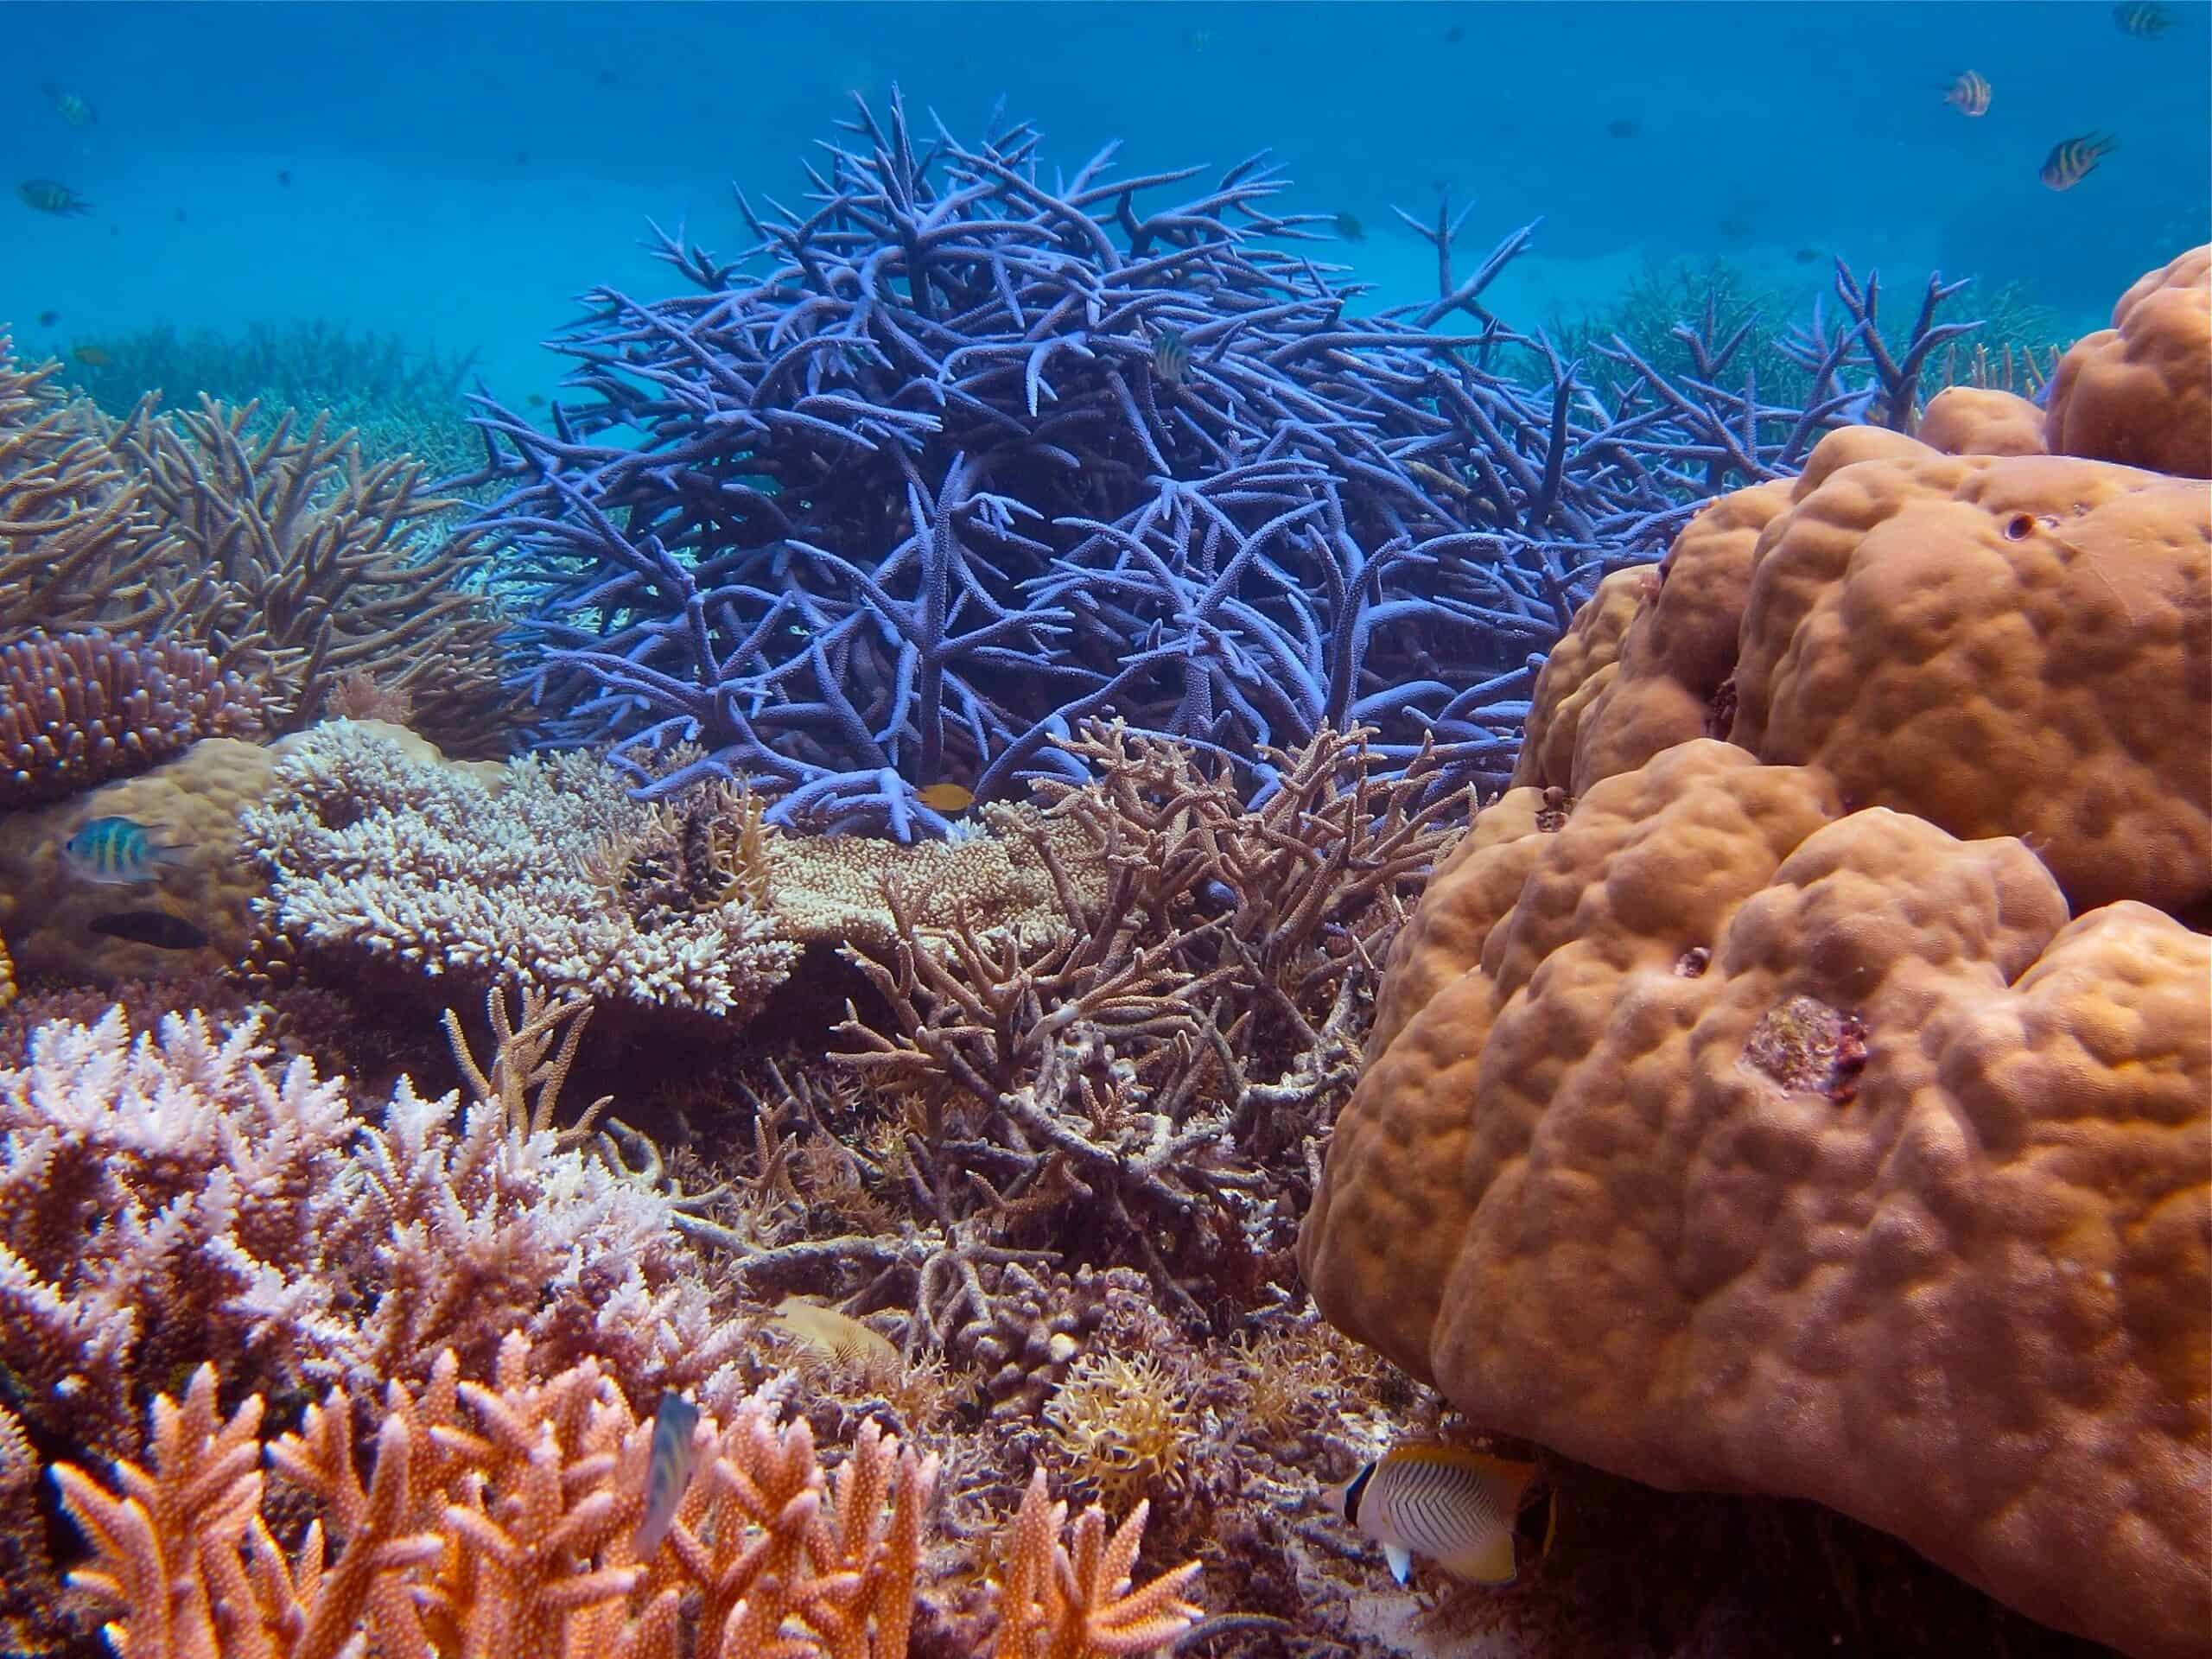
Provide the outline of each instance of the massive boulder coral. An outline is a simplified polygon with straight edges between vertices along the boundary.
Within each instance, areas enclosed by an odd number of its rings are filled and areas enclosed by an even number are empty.
[[[1372,1061],[1340,1122],[1300,1259],[1328,1317],[1438,1386],[1479,1421],[1657,1484],[1803,1495],[1885,1529],[2033,1616],[2148,1654],[2201,1653],[2212,1611],[2206,1387],[2211,1064],[2203,1003],[2212,944],[2146,906],[2122,902],[2073,922],[2050,874],[2018,839],[1961,842],[1924,821],[1878,808],[1849,813],[1816,769],[1764,766],[1729,745],[1698,739],[1596,786],[1556,832],[1536,827],[1526,790],[1501,809],[1524,826],[1468,855],[1443,897],[1457,927],[1407,933],[1392,980],[1411,962],[1435,989]]]
[[[1327,1317],[1440,1387],[1477,1421],[1656,1484],[1804,1496],[1882,1528],[2030,1615],[2145,1656],[2212,1655],[2212,943],[2189,927],[2212,903],[2212,535],[2202,485],[2074,455],[1944,454],[1896,434],[1855,429],[1825,439],[1784,499],[1728,497],[1686,530],[1624,624],[1592,601],[1580,656],[1530,724],[1553,734],[1439,873],[1394,948],[1368,1060],[1300,1239],[1300,1262]],[[1984,429],[2017,449],[2017,422],[1961,411],[1952,442]]]
[[[1577,682],[1599,688],[1574,709],[1572,763],[1556,741],[1525,753],[1515,781],[1556,785],[1577,793],[1682,740],[1711,732],[1771,762],[1821,766],[1853,802],[1915,812],[1962,836],[2018,833],[2035,846],[2078,910],[2128,896],[2189,916],[2212,904],[2212,500],[2198,483],[2071,457],[1946,455],[1894,433],[1860,428],[1830,435],[1753,540],[1740,522],[1777,505],[1768,486],[1717,502],[1684,531],[1642,610],[1618,631],[1618,661],[1585,664]]]
[[[2111,327],[2077,341],[2061,361],[2051,385],[2045,440],[2052,453],[2089,457],[2200,479],[2212,477],[2212,380],[2204,365],[2212,356],[2212,245],[2192,250],[2139,280],[2114,306]]]

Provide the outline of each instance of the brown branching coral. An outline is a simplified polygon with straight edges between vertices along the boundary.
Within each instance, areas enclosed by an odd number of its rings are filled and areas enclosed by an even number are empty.
[[[1278,782],[1264,804],[1248,811],[1230,778],[1207,774],[1181,747],[1095,724],[1069,744],[1101,774],[1092,786],[1046,785],[1053,801],[1028,837],[1062,906],[1058,932],[986,929],[957,912],[943,926],[923,924],[906,890],[884,885],[896,936],[885,950],[850,954],[890,1014],[887,1030],[849,1017],[845,1061],[906,1105],[910,1117],[886,1160],[947,1249],[957,1236],[972,1249],[1025,1239],[1064,1243],[1083,1260],[1141,1265],[1182,1313],[1200,1319],[1287,1283],[1291,1200],[1309,1176],[1306,1146],[1351,1087],[1375,965],[1428,865],[1465,820],[1464,799],[1426,799],[1427,767],[1417,760],[1402,782],[1373,778],[1362,734],[1325,734],[1300,753],[1273,757]],[[981,1288],[940,1256],[915,1306],[924,1325],[939,1342],[988,1306]]]
[[[160,416],[149,399],[115,429],[111,447],[143,480],[144,501],[173,537],[182,581],[170,604],[171,626],[213,643],[228,663],[250,669],[270,686],[279,730],[311,723],[339,676],[365,670],[389,690],[405,691],[423,733],[458,753],[502,753],[503,742],[484,743],[504,722],[493,614],[475,584],[481,560],[450,545],[431,546],[412,527],[456,504],[423,491],[420,466],[406,457],[371,464],[351,431],[332,434],[320,415],[301,430],[289,412],[258,440],[245,435],[256,406],[229,410],[203,397],[199,410]]]
[[[57,1465],[54,1478],[94,1554],[72,1582],[114,1613],[105,1630],[117,1652],[170,1659],[334,1659],[371,1640],[380,1655],[511,1659],[600,1654],[607,1659],[903,1659],[923,1596],[936,1462],[867,1425],[832,1477],[823,1471],[805,1418],[785,1421],[757,1398],[696,1431],[705,1454],[662,1547],[649,1561],[635,1556],[653,1427],[594,1362],[536,1381],[519,1339],[503,1344],[493,1383],[466,1382],[448,1353],[417,1392],[388,1389],[366,1488],[355,1465],[355,1403],[337,1389],[265,1450],[275,1479],[304,1496],[314,1516],[289,1556],[278,1541],[262,1463],[262,1396],[251,1395],[226,1420],[218,1412],[214,1368],[197,1371],[182,1402],[157,1402],[149,1465],[118,1461],[111,1489],[75,1465]],[[1065,1506],[1052,1504],[1039,1474],[1006,1548],[998,1654],[1090,1659],[1155,1649],[1187,1627],[1198,1611],[1181,1598],[1195,1563],[1132,1591],[1128,1576],[1143,1524],[1143,1505],[1109,1537],[1096,1510],[1078,1521],[1072,1551],[1059,1538]]]
[[[263,708],[258,688],[225,671],[204,651],[170,640],[149,641],[95,631],[57,635],[35,632],[0,647],[0,809],[61,799],[112,779],[141,772],[207,735],[251,736],[261,729]]]
[[[104,624],[116,628],[144,626],[160,618],[162,598],[146,579],[165,556],[164,538],[142,500],[141,483],[107,446],[105,423],[89,404],[70,403],[53,383],[63,366],[54,359],[27,369],[14,359],[10,337],[0,330],[0,631]]]
[[[499,683],[496,608],[486,594],[481,558],[438,537],[424,523],[453,505],[423,490],[419,466],[404,458],[372,463],[353,434],[286,413],[261,437],[247,435],[255,407],[232,410],[203,399],[197,410],[162,413],[150,397],[118,423],[53,389],[59,363],[22,368],[0,335],[0,632],[35,626],[138,630],[200,649],[265,689],[270,724],[283,732],[311,723],[350,677],[354,707],[365,678],[386,700],[404,696],[419,728],[460,754],[504,753],[516,711]]]

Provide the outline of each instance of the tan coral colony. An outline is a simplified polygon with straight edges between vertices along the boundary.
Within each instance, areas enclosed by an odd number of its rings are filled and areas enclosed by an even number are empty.
[[[1665,563],[1610,578],[1545,676],[1520,773],[1437,874],[1393,950],[1363,1079],[1340,1120],[1299,1254],[1326,1316],[1439,1387],[1475,1421],[1656,1485],[1805,1497],[1883,1529],[2030,1616],[2148,1657],[2212,1650],[2212,512],[2207,500],[2208,251],[2148,276],[2061,365],[2040,442],[2025,404],[1986,392],[1930,410],[1931,444],[1867,428],[1831,434],[1796,481],[1722,498],[1683,531]]]

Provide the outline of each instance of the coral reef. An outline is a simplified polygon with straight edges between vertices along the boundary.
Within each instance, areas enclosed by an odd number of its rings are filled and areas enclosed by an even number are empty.
[[[117,418],[129,414],[149,392],[189,390],[237,410],[256,404],[264,414],[246,428],[251,439],[264,437],[270,410],[327,410],[334,427],[355,429],[366,452],[375,457],[411,454],[434,475],[463,470],[477,448],[463,399],[474,358],[449,359],[392,335],[353,331],[340,321],[255,322],[232,334],[162,324],[127,334],[99,334],[80,344],[66,373],[73,386]]]
[[[824,1476],[806,1420],[780,1422],[772,1402],[747,1398],[725,1424],[704,1418],[697,1435],[709,1450],[658,1553],[640,1561],[632,1541],[644,1507],[653,1422],[635,1417],[619,1383],[588,1360],[539,1382],[531,1375],[525,1342],[502,1345],[493,1384],[462,1382],[453,1355],[442,1356],[418,1391],[394,1384],[385,1394],[365,1488],[357,1465],[354,1400],[336,1389],[265,1450],[274,1476],[308,1500],[315,1518],[289,1554],[273,1526],[259,1434],[265,1402],[251,1395],[226,1420],[218,1409],[213,1368],[197,1370],[181,1401],[155,1403],[150,1468],[119,1461],[112,1491],[73,1465],[54,1471],[65,1503],[96,1550],[72,1582],[117,1612],[105,1629],[117,1652],[207,1659],[257,1653],[292,1659],[358,1649],[365,1637],[383,1653],[457,1652],[493,1659],[595,1652],[614,1659],[727,1659],[766,1652],[831,1659],[905,1659],[917,1617],[929,1618],[926,1516],[938,1465],[867,1425],[832,1476]],[[1112,1532],[1092,1508],[1065,1540],[1065,1504],[1052,1503],[1040,1471],[1008,1529],[995,1590],[997,1659],[1098,1659],[1156,1651],[1189,1628],[1201,1611],[1179,1595],[1198,1569],[1190,1563],[1133,1588],[1131,1574],[1147,1517],[1142,1503]]]
[[[194,646],[95,632],[53,635],[35,632],[0,647],[0,810],[65,798],[112,779],[143,772],[205,736],[251,736],[262,727],[258,692]]]
[[[1529,662],[1610,566],[1655,554],[1705,493],[1793,472],[1820,434],[1866,406],[1862,373],[1906,382],[1960,325],[1932,325],[1937,284],[1897,363],[1873,327],[1878,289],[1840,276],[1854,321],[1801,339],[1804,406],[1725,388],[1746,330],[1703,342],[1679,381],[1624,348],[1607,385],[1497,321],[1479,297],[1534,230],[1510,234],[1464,280],[1452,275],[1458,219],[1417,226],[1437,247],[1440,298],[1353,321],[1362,289],[1294,245],[1325,219],[1281,211],[1276,171],[1257,156],[1173,205],[1136,206],[1200,169],[1110,179],[1110,146],[1058,188],[1045,186],[1036,133],[1021,124],[924,144],[896,96],[883,119],[863,105],[815,171],[810,208],[745,213],[760,245],[734,263],[671,238],[658,251],[700,292],[650,302],[600,289],[591,318],[558,345],[580,362],[550,434],[494,406],[482,418],[491,456],[470,483],[507,491],[473,531],[531,597],[522,638],[545,740],[607,745],[654,791],[729,773],[772,796],[772,823],[882,830],[900,839],[946,827],[918,792],[948,782],[998,799],[1031,772],[1073,773],[1058,736],[1104,712],[1256,767],[1264,747],[1300,747],[1323,728],[1376,728],[1379,753],[1402,765],[1431,743],[1436,789],[1503,779],[1527,703]],[[1535,386],[1494,372],[1491,358],[1518,343],[1547,364]],[[705,751],[685,766],[661,766],[658,751],[680,739]],[[1456,314],[1475,332],[1438,332]]]
[[[2037,1618],[2146,1655],[2203,1654],[2212,1620],[2212,1424],[2202,1358],[2212,1343],[2212,1041],[2202,1014],[2212,947],[2202,933],[2212,846],[2212,535],[2201,485],[2072,456],[1944,456],[1897,434],[1860,430],[1825,438],[1797,483],[1724,501],[1684,531],[1667,563],[1591,602],[1576,662],[1546,684],[1549,738],[1434,878],[1394,949],[1364,1074],[1340,1118],[1299,1252],[1327,1317],[1438,1386],[1477,1421],[1659,1485],[1799,1494],[1870,1522]]]
[[[271,727],[287,732],[312,721],[349,675],[406,696],[420,728],[461,753],[503,754],[512,715],[495,638],[501,618],[485,589],[483,560],[421,526],[456,504],[423,489],[421,466],[403,456],[371,463],[353,433],[285,413],[263,423],[252,404],[232,409],[203,397],[195,410],[163,413],[151,396],[114,420],[55,391],[58,363],[22,369],[0,337],[0,627],[142,632],[175,647],[197,647],[258,690]]]
[[[374,1116],[354,1109],[344,1078],[321,1079],[305,1058],[275,1070],[253,1018],[219,1033],[197,1016],[173,1016],[135,1037],[116,1007],[94,1027],[54,1023],[32,1032],[26,1065],[0,1069],[0,1304],[7,1312],[0,1357],[21,1390],[19,1410],[48,1430],[111,1454],[130,1452],[151,1389],[213,1353],[251,1370],[241,1381],[287,1394],[336,1382],[372,1394],[387,1380],[420,1382],[442,1349],[455,1348],[480,1365],[502,1335],[516,1331],[542,1363],[595,1354],[632,1389],[718,1382],[738,1333],[721,1325],[676,1223],[679,1198],[642,1184],[594,1153],[567,1147],[548,1125],[561,1068],[549,1065],[547,1024],[524,1019],[465,1109],[457,1094],[426,1100],[404,1081]],[[538,1098],[519,1117],[509,1093],[533,1089]]]

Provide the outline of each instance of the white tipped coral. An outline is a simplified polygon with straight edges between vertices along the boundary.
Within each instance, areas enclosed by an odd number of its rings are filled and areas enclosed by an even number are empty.
[[[365,952],[435,976],[450,970],[486,981],[744,1019],[789,971],[798,947],[772,939],[766,915],[742,899],[641,920],[593,867],[612,850],[644,840],[654,827],[653,808],[630,798],[622,779],[599,759],[579,753],[522,760],[505,767],[444,764],[425,746],[365,723],[338,721],[319,727],[291,746],[276,771],[270,802],[245,817],[245,842],[272,875],[264,921],[313,950]]]
[[[321,1080],[304,1058],[273,1071],[253,1020],[217,1034],[200,1017],[166,1019],[158,1034],[132,1035],[119,1008],[91,1027],[58,1022],[34,1031],[26,1066],[0,1069],[0,1360],[28,1389],[23,1411],[110,1453],[135,1446],[144,1387],[209,1354],[236,1356],[254,1376],[287,1385],[371,1387],[424,1376],[442,1348],[483,1360],[502,1332],[518,1327],[546,1363],[595,1352],[631,1387],[704,1384],[719,1395],[739,1328],[717,1318],[668,1195],[543,1131],[515,1135],[499,1101],[422,1097],[404,1078],[376,1121],[353,1113],[343,1079]]]

